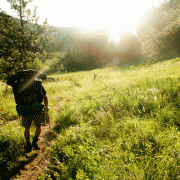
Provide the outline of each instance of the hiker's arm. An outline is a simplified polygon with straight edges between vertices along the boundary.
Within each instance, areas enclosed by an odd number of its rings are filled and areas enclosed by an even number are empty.
[[[44,101],[46,114],[47,116],[46,115],[47,119],[47,122],[51,123],[49,121],[49,116],[48,112],[49,108],[48,103],[48,97],[46,93],[44,96]]]
[[[46,93],[44,96],[45,111],[48,111],[49,110],[48,101],[48,97]]]

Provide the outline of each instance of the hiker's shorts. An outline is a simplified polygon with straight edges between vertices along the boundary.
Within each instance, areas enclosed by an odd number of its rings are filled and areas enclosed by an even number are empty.
[[[35,126],[40,127],[42,122],[43,124],[45,121],[45,115],[43,114],[40,115],[36,115],[26,116],[27,117],[22,116],[22,126],[26,128],[30,128],[30,127],[32,123],[33,120],[35,124]]]

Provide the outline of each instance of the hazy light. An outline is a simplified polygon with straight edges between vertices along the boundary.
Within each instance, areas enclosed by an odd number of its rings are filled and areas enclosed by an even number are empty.
[[[159,6],[159,0],[135,0],[137,1],[131,0],[93,0],[89,1],[79,0],[68,0],[64,1],[54,0],[49,1],[41,0],[34,0],[29,7],[34,10],[34,5],[38,6],[38,16],[40,16],[40,24],[47,18],[50,25],[53,25],[59,27],[83,27],[87,29],[104,29],[108,31],[110,35],[110,37],[114,39],[114,41],[118,41],[118,34],[122,31],[130,31],[135,32],[135,28],[138,22],[141,18],[145,11],[146,11],[154,6]],[[5,0],[1,0],[1,8],[5,11],[11,15],[15,15],[10,10],[10,4]]]

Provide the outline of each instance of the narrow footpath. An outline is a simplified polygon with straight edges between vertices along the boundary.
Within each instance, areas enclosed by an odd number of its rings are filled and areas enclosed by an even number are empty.
[[[31,152],[27,154],[28,159],[24,167],[24,169],[19,172],[19,175],[12,179],[17,180],[37,180],[40,173],[42,173],[47,167],[50,157],[50,153],[47,149],[47,147],[50,147],[51,143],[51,141],[57,137],[56,133],[52,130],[53,125],[50,130],[49,127],[49,125],[46,125],[42,126],[42,129],[38,143],[39,147],[40,145],[40,150],[34,150]]]

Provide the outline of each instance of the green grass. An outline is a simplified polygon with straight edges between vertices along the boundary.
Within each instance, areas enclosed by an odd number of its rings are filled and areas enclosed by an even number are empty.
[[[61,75],[52,75],[58,81],[43,83],[48,93],[51,119],[56,122],[54,130],[59,132],[58,140],[53,141],[52,145],[49,149],[51,153],[51,159],[47,170],[40,175],[38,179],[101,179],[105,180],[112,179],[180,179],[180,174],[179,170],[180,164],[180,90],[180,58],[175,59],[155,64],[151,66],[146,66],[112,67],[83,72],[70,73]],[[12,114],[8,114],[8,109],[4,106],[5,112],[12,118]],[[94,74],[98,75],[94,81]],[[8,137],[7,132],[3,138]],[[13,96],[9,91],[8,96]],[[22,140],[16,140],[22,144]],[[17,153],[17,157],[22,156]],[[8,142],[13,143],[7,138]]]
[[[8,177],[12,173],[13,169],[15,169],[20,166],[21,161],[24,154],[24,150],[23,150],[22,146],[24,143],[25,142],[23,134],[23,130],[20,125],[19,122],[15,121],[13,121],[9,123],[0,127],[0,168],[4,170],[1,172],[0,179],[4,179]]]
[[[0,124],[1,124],[5,121],[17,119],[17,116],[16,111],[14,107],[15,107],[15,102],[13,98],[14,98],[11,88],[12,87],[8,87],[5,83],[1,82],[0,83],[0,103],[1,101],[0,110]]]
[[[146,67],[131,67],[124,69],[121,67],[114,67],[90,71],[67,74],[59,76],[53,76],[58,80],[57,84],[60,88],[56,90],[61,96],[61,100],[57,106],[58,111],[55,129],[59,131],[60,135],[52,144],[50,149],[52,158],[48,170],[41,175],[38,179],[48,179],[48,177],[59,179],[179,179],[180,175],[179,170],[180,135],[179,131],[180,119],[179,107],[180,93],[180,58]],[[94,74],[98,74],[96,80],[93,79]]]

